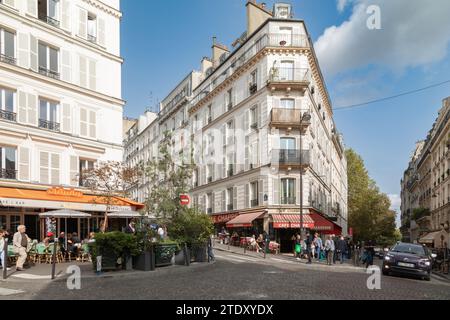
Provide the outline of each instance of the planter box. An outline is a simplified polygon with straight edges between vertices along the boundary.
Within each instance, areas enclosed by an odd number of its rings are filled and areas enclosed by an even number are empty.
[[[178,265],[182,265],[182,266],[186,265],[186,261],[184,251],[182,248],[180,251],[175,254],[175,264]],[[190,250],[188,248],[187,252],[189,262],[190,260]]]
[[[151,271],[155,270],[155,256],[152,250],[149,250],[134,258],[134,269],[142,271]]]
[[[155,246],[155,263],[156,267],[158,267],[169,266],[173,264],[173,258],[177,249],[177,245],[175,244],[159,244]]]
[[[207,256],[208,258],[207,251],[207,245],[205,244],[203,245],[194,245],[191,249],[191,261],[196,262],[207,262]]]
[[[112,271],[117,270],[117,261],[119,257],[111,250],[105,249],[106,250],[102,250],[101,254],[102,260],[102,271]]]

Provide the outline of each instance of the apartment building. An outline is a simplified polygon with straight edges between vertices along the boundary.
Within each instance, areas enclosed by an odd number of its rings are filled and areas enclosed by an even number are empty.
[[[244,232],[243,228],[248,228],[256,232],[266,231],[281,243],[284,250],[290,250],[291,237],[299,231],[301,218],[304,227],[322,234],[331,233],[347,235],[347,170],[342,137],[337,130],[333,117],[333,111],[309,34],[303,21],[292,18],[292,7],[287,4],[275,4],[273,11],[254,1],[247,1],[247,31],[233,43],[233,50],[213,39],[211,57],[205,57],[201,62],[201,69],[190,75],[192,92],[178,94],[186,84],[183,80],[163,103],[159,117],[146,131],[153,131],[155,141],[166,130],[173,132],[174,140],[178,146],[174,154],[185,154],[187,148],[193,147],[196,168],[191,192],[193,204],[210,214],[218,230],[224,227]],[[300,215],[300,201],[303,197],[303,216]],[[125,149],[130,149],[127,142]],[[151,155],[156,155],[154,148]]]
[[[45,231],[44,222],[39,219],[38,212],[62,208],[98,212],[106,207],[100,203],[94,204],[88,191],[80,188],[83,184],[79,174],[81,170],[92,167],[99,161],[121,161],[123,157],[122,136],[122,119],[124,102],[121,96],[121,68],[123,61],[120,55],[120,22],[122,14],[117,0],[0,0],[0,7],[0,178],[0,228],[14,231],[18,224],[26,224],[31,238],[41,238]],[[84,234],[98,225],[100,217],[94,216],[89,221],[69,220],[70,229]],[[117,210],[131,210],[135,205],[124,200],[118,202]]]
[[[436,120],[425,141],[419,143],[402,180],[402,232],[411,242],[419,242],[437,248],[448,247],[449,234],[450,206],[450,97],[443,100],[443,105]]]

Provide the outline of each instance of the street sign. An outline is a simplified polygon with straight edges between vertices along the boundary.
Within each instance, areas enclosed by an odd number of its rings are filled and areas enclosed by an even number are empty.
[[[190,204],[190,199],[189,195],[183,194],[184,195],[180,195],[180,204],[184,206],[186,206]]]

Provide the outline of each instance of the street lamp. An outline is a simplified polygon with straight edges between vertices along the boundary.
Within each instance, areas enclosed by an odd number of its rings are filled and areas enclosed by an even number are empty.
[[[300,210],[300,231],[301,239],[305,238],[304,237],[303,218],[303,171],[302,167],[303,163],[303,143],[302,138],[303,134],[302,131],[303,123],[305,122],[309,122],[311,119],[311,115],[307,112],[305,112],[300,118],[300,158]]]

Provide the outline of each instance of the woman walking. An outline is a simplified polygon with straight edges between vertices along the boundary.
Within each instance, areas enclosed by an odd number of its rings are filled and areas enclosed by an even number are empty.
[[[326,238],[325,245],[325,249],[327,260],[327,265],[332,265],[333,261],[333,258],[335,249],[334,242],[329,235]]]

